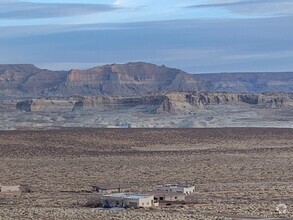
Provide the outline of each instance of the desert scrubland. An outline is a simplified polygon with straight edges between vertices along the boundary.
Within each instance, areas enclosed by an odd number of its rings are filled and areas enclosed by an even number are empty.
[[[293,217],[293,129],[253,128],[219,128],[189,129],[77,129],[69,129],[42,131],[0,131],[0,183],[5,184],[17,184],[28,185],[32,188],[32,193],[23,193],[19,196],[0,195],[0,219],[138,219],[233,219],[237,217]],[[133,192],[145,192],[151,190],[154,185],[166,183],[190,183],[196,185],[196,192],[193,196],[189,196],[186,204],[173,205],[149,209],[132,209],[120,212],[98,211],[85,207],[86,202],[95,195],[89,192],[93,184],[121,183],[129,184]],[[287,208],[287,214],[279,214],[276,210],[277,204],[285,204]]]

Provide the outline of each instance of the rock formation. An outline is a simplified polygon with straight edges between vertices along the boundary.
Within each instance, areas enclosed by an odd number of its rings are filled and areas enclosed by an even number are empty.
[[[293,92],[293,73],[233,73],[211,74],[190,74],[178,69],[141,62],[136,63],[118,64],[99,66],[87,70],[53,71],[38,68],[32,65],[27,64],[17,65],[0,65],[0,95],[15,95],[29,97],[34,97],[38,96],[49,97],[90,96],[102,95],[105,96],[121,96],[146,95],[151,92],[190,92],[201,91],[214,92],[249,93],[272,92]]]
[[[194,108],[197,109],[204,109],[206,105],[235,104],[240,103],[257,106],[263,108],[288,108],[293,107],[293,94],[269,94],[265,93],[259,94],[246,94],[224,93],[189,92],[171,92],[169,93],[153,93],[146,96],[132,96],[128,97],[116,96],[97,96],[75,97],[71,97],[67,99],[50,99],[48,98],[34,99],[23,101],[17,103],[17,109],[28,111],[45,111],[49,112],[68,111],[93,110],[100,110],[104,109],[108,110],[133,108],[139,106],[145,109],[146,112],[159,114],[164,113],[177,113],[186,109]]]
[[[18,108],[16,109],[23,110],[29,112],[29,111],[36,112],[58,112],[69,111],[73,111],[75,103],[74,101],[68,100],[59,99],[61,100],[53,99],[46,98],[48,99],[46,99],[42,98],[40,99],[34,99],[18,102],[16,106]]]

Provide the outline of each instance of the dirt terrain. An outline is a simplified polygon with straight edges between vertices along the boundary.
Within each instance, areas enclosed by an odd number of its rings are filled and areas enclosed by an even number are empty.
[[[285,217],[293,219],[293,129],[253,128],[206,128],[202,129],[68,129],[45,131],[0,131],[0,184],[23,184],[31,186],[33,193],[24,193],[18,197],[0,195],[0,219],[125,219],[234,219],[247,217],[274,218]],[[86,202],[95,195],[88,193],[92,185],[112,183],[128,183],[133,191],[144,192],[152,189],[153,185],[167,183],[190,183],[196,185],[196,194],[187,198],[191,203],[151,209],[133,209],[120,212],[98,211],[84,207]],[[276,206],[281,203],[287,205],[287,213],[282,215],[276,212]]]

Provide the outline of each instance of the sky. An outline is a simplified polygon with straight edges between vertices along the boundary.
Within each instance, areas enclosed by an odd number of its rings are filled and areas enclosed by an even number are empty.
[[[264,72],[293,71],[293,0],[287,0],[62,0],[0,0],[0,64],[9,64],[30,63],[42,68],[46,68],[54,70],[68,70],[74,68],[84,69],[99,65],[114,63],[122,63],[142,61],[179,68],[191,73],[228,72],[248,72],[259,71]]]

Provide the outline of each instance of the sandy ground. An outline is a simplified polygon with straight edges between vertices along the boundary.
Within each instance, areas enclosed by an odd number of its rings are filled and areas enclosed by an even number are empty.
[[[247,128],[224,128],[220,129],[67,129],[51,131],[0,131],[0,184],[27,184],[34,189],[34,193],[26,193],[16,197],[0,195],[0,219],[144,219],[234,219],[238,216],[271,217],[293,217],[293,129]],[[151,189],[155,184],[170,183],[190,183],[196,186],[196,194],[188,198],[191,204],[181,205],[144,210],[138,209],[116,212],[97,211],[84,207],[86,201],[94,195],[87,193],[91,185],[110,183],[128,183],[133,191],[143,192]],[[287,214],[281,215],[276,212],[276,206],[281,203],[287,204]]]

